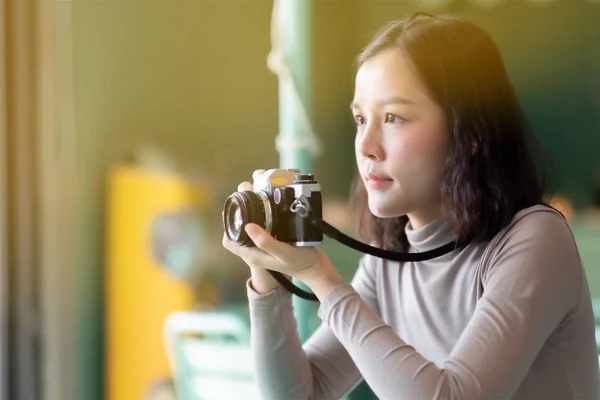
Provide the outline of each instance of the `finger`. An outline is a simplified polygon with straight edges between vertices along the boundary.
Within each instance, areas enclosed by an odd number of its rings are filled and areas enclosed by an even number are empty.
[[[243,182],[238,185],[237,191],[252,191],[253,189],[253,187],[251,183],[249,182]]]
[[[268,232],[258,225],[253,223],[249,223],[245,227],[246,232],[258,248],[262,250],[281,262],[288,260],[292,249],[291,246],[276,239],[268,233]]]
[[[266,171],[263,169],[258,169],[254,171],[252,175],[253,180],[256,180],[258,176],[264,173]]]
[[[264,251],[257,247],[247,247],[241,246],[229,240],[226,235],[224,235],[222,241],[223,246],[232,253],[240,257],[248,264],[258,267],[271,269],[276,266],[277,262],[273,257]]]
[[[222,244],[224,248],[225,248],[234,254],[241,257],[245,256],[245,250],[246,248],[230,240],[229,239],[226,234],[224,234],[222,240]]]

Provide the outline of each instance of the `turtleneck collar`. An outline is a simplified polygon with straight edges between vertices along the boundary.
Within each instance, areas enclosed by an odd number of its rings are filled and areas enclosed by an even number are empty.
[[[405,233],[411,248],[419,252],[427,251],[441,246],[455,240],[452,221],[449,217],[443,217],[432,221],[420,228],[416,229],[412,228],[410,221],[405,225]]]

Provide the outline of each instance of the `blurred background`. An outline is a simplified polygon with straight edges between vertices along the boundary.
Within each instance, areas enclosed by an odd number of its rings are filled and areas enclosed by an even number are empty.
[[[567,213],[580,248],[594,297],[600,298],[600,2],[596,0],[280,0],[275,18],[273,0],[1,0],[0,9],[0,147],[3,162],[0,166],[0,309],[0,400],[17,399],[79,400],[198,399],[253,398],[252,369],[247,365],[246,266],[221,248],[220,217],[224,199],[257,168],[298,167],[311,171],[322,185],[326,207],[325,220],[348,231],[346,201],[354,169],[353,146],[354,129],[348,107],[353,95],[354,58],[380,25],[414,11],[461,13],[488,29],[499,46],[526,113],[553,166],[548,175],[548,197]],[[347,278],[352,277],[359,255],[327,241],[324,248]],[[298,300],[295,304],[301,336],[306,337],[317,324],[314,306]],[[317,138],[308,149],[276,148],[276,136],[305,137],[312,132]],[[348,396],[357,399],[375,398],[363,384]],[[288,66],[297,91],[284,76]]]

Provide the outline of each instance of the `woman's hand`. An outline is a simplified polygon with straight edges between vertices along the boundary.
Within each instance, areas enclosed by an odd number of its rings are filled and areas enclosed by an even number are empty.
[[[318,248],[298,248],[277,240],[261,227],[255,224],[247,224],[245,228],[246,232],[254,243],[256,247],[246,247],[240,246],[228,240],[225,235],[223,239],[223,246],[243,259],[250,267],[266,269],[280,272],[299,279],[311,269],[318,265],[326,257]]]
[[[302,248],[293,246],[277,240],[261,227],[255,224],[247,224],[244,229],[254,243],[256,247],[244,247],[230,241],[225,234],[223,238],[223,246],[230,251],[243,259],[248,266],[253,270],[259,269],[276,271],[298,279],[303,282],[313,290],[318,297],[317,287],[323,291],[327,292],[331,285],[337,285],[345,282],[327,257],[319,248],[311,247]],[[238,191],[253,190],[252,185],[248,182],[243,182],[238,187]],[[264,171],[258,170],[253,173],[253,179]]]

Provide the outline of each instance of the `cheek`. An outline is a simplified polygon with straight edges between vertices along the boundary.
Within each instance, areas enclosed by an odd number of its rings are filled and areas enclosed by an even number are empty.
[[[415,130],[403,132],[391,138],[389,145],[388,157],[392,156],[396,160],[393,162],[407,174],[418,174],[422,176],[426,174],[432,178],[443,175],[446,161],[449,154],[449,139],[446,132],[432,129],[413,129]]]

